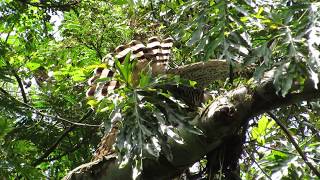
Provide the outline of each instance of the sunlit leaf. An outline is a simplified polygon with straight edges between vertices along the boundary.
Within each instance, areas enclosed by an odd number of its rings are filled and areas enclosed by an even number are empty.
[[[13,123],[8,120],[0,118],[0,140],[9,132],[13,129]]]
[[[198,28],[194,33],[193,31],[192,35],[191,39],[187,42],[187,46],[191,46],[193,45],[201,39],[203,35],[203,32],[201,28]]]
[[[35,70],[41,66],[41,64],[33,62],[29,62],[25,65],[32,71]]]

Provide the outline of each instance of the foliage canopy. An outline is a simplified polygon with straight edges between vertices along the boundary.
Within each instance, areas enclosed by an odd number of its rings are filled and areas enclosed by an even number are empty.
[[[105,130],[109,129],[111,122],[109,117],[113,104],[108,101],[99,109],[108,108],[98,113],[90,111],[90,104],[84,95],[88,87],[86,82],[95,68],[101,66],[102,58],[117,46],[133,39],[143,40],[153,35],[171,36],[176,40],[171,65],[173,67],[214,59],[224,59],[232,65],[241,64],[243,69],[254,65],[253,79],[259,81],[267,70],[275,69],[274,84],[279,95],[284,96],[291,92],[300,92],[306,80],[310,79],[316,86],[319,82],[320,64],[320,3],[312,0],[304,1],[281,0],[265,1],[204,0],[168,0],[164,1],[128,0],[97,1],[93,0],[50,0],[46,1],[30,0],[5,0],[0,3],[0,162],[0,178],[40,179],[46,177],[60,179],[70,170],[90,160]],[[320,160],[320,113],[320,101],[304,101],[252,118],[249,122],[243,154],[240,160],[240,176],[245,179],[293,179],[314,178],[317,176],[310,169],[273,119],[280,119],[311,163],[316,166]],[[136,93],[150,93],[142,88],[141,92],[125,89],[119,93],[132,93],[136,99],[144,103],[143,109],[133,101],[126,101],[121,107],[136,107],[138,114],[130,114],[131,118],[142,117],[154,117],[161,121],[160,111],[150,112],[156,109],[150,102],[157,103],[160,97],[167,105],[157,104],[171,113],[166,114],[172,119],[172,114],[181,119],[187,110],[165,93],[155,93],[154,99],[139,99]],[[207,90],[213,92],[218,96],[241,85],[247,85],[251,82],[245,77],[231,77],[232,80],[218,81],[210,85]],[[150,139],[155,131],[150,131],[152,125],[145,127],[133,122],[124,125],[128,129],[138,125],[141,131],[132,133],[133,138],[149,134]],[[205,158],[197,161],[198,169],[191,175],[198,174],[203,178],[209,176],[204,167],[206,162]],[[147,80],[151,76],[145,75],[142,83],[145,87],[153,83],[160,85],[162,78]],[[160,153],[156,146],[149,148],[151,155]],[[120,148],[128,137],[122,136],[118,142]],[[172,83],[191,83],[172,78]],[[194,133],[199,133],[198,129],[185,125]],[[180,142],[179,137],[174,135],[170,137]],[[123,151],[123,156],[128,155],[128,151]],[[129,69],[125,73],[130,73],[130,67],[121,67]],[[171,112],[179,108],[181,112]],[[164,140],[168,135],[160,135]],[[157,123],[149,119],[145,121]],[[182,122],[178,120],[173,123]]]

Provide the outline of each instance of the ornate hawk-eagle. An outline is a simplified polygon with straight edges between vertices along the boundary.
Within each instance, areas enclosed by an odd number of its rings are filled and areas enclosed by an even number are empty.
[[[139,73],[145,70],[151,69],[152,75],[162,74],[164,73],[178,75],[182,78],[192,80],[197,82],[197,88],[170,86],[164,86],[163,88],[171,92],[179,98],[183,99],[187,104],[191,104],[199,107],[203,101],[204,102],[207,97],[203,90],[206,87],[214,81],[219,80],[224,80],[230,75],[230,63],[224,60],[213,60],[195,63],[170,69],[168,66],[171,54],[171,49],[173,45],[173,39],[169,38],[161,39],[157,37],[152,37],[147,40],[146,45],[139,41],[134,40],[127,44],[118,46],[113,54],[109,54],[102,60],[106,63],[106,67],[99,67],[95,69],[94,74],[88,81],[90,87],[87,92],[87,97],[100,100],[109,95],[113,91],[123,85],[114,78],[116,74],[115,59],[122,63],[124,62],[127,55],[130,54],[130,62],[136,61],[135,66],[133,69],[132,78],[133,85],[137,87],[139,80]],[[100,143],[99,147],[96,151],[93,160],[97,160],[114,153],[113,146],[115,142],[118,131],[118,126],[114,123],[109,132],[105,134]],[[234,73],[241,73],[239,66],[234,66]]]
[[[168,69],[168,65],[173,44],[173,38],[166,38],[162,40],[157,37],[152,37],[148,39],[146,46],[141,41],[134,40],[127,44],[118,46],[113,54],[108,54],[103,60],[107,66],[105,67],[99,67],[95,69],[94,74],[88,81],[90,87],[87,92],[87,97],[98,99],[101,99],[107,96],[114,90],[120,87],[121,83],[114,78],[116,73],[115,60],[116,59],[121,63],[123,63],[127,55],[130,54],[130,61],[136,61],[135,67],[133,68],[132,79],[134,85],[137,85],[139,78],[139,73],[146,70],[150,67],[151,71],[154,76],[158,74],[165,73]],[[100,143],[99,147],[96,151],[93,160],[101,159],[105,156],[114,153],[112,147],[115,142],[116,137],[118,130],[117,124],[113,124],[110,130],[102,139]]]

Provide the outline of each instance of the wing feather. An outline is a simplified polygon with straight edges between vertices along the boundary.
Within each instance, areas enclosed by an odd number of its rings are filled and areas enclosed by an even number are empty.
[[[140,42],[135,40],[134,40],[129,43],[125,45],[121,45],[116,48],[115,51],[115,55],[109,54],[105,57],[103,58],[103,62],[107,64],[107,68],[99,67],[95,69],[93,77],[91,77],[88,81],[88,85],[89,83],[90,87],[86,93],[87,97],[94,97],[98,99],[100,99],[106,96],[112,91],[120,87],[120,82],[114,80],[114,75],[116,70],[113,56],[114,57],[118,59],[120,63],[123,63],[125,58],[129,52],[130,54],[131,52],[130,60],[136,59],[139,61],[144,62],[145,60],[144,52],[146,47]],[[103,78],[111,78],[103,82],[97,82],[97,80]]]

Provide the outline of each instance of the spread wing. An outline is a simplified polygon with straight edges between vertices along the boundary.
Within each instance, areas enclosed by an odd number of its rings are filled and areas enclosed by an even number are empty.
[[[120,63],[123,63],[125,58],[129,52],[131,53],[130,58],[131,60],[136,59],[137,61],[133,74],[133,80],[135,84],[138,80],[139,74],[149,63],[152,69],[152,74],[155,75],[163,73],[167,70],[172,46],[173,44],[173,38],[167,38],[162,41],[157,37],[152,37],[148,39],[147,47],[139,41],[134,40],[127,44],[118,46],[115,50],[115,55],[109,54],[105,57],[103,61],[107,64],[107,68],[100,67],[95,69],[94,74],[88,81],[90,87],[86,93],[87,97],[93,97],[99,100],[108,95],[112,91],[120,87],[121,83],[114,79],[114,75],[116,71],[114,60],[113,56],[114,57],[119,60]]]
[[[132,41],[126,45],[122,45],[118,46],[115,50],[115,55],[111,54],[108,54],[108,55],[104,57],[103,62],[106,63],[107,67],[99,67],[95,69],[93,77],[91,77],[88,81],[88,83],[90,87],[86,93],[87,97],[93,97],[99,100],[106,96],[112,91],[120,87],[120,82],[114,79],[114,77],[116,70],[115,65],[115,61],[114,57],[119,60],[120,63],[123,63],[125,58],[127,54],[131,52],[130,60],[136,59],[139,61],[146,61],[143,59],[145,59],[143,51],[144,51],[145,47],[141,42],[137,41],[133,40],[135,41]]]
[[[152,37],[148,39],[147,49],[152,53],[153,59],[152,64],[151,62],[152,69],[152,73],[155,75],[163,73],[168,69],[169,59],[170,59],[171,49],[173,45],[173,39],[171,38],[167,38],[162,41],[157,37]]]
[[[155,75],[160,73],[164,73],[167,69],[173,42],[173,38],[167,38],[162,41],[157,37],[153,37],[148,39],[147,46],[144,46],[141,42],[137,41],[132,41],[128,44],[119,46],[116,48],[114,57],[118,59],[120,63],[123,63],[125,58],[127,54],[131,52],[130,60],[136,59],[137,62],[133,70],[133,81],[138,80],[140,72],[148,66],[150,65],[152,69],[152,73]],[[107,64],[107,68],[97,68],[94,73],[94,77],[90,78],[88,82],[91,87],[89,89],[87,93],[87,97],[94,97],[98,99],[102,98],[108,95],[109,92],[119,87],[120,83],[113,78],[115,72],[115,66],[113,56],[110,54],[104,58],[105,63]],[[118,127],[114,123],[111,129],[102,139],[98,149],[97,149],[95,154],[93,160],[97,160],[105,156],[114,152],[113,147],[118,131]],[[102,81],[103,77],[107,79],[106,81]]]

